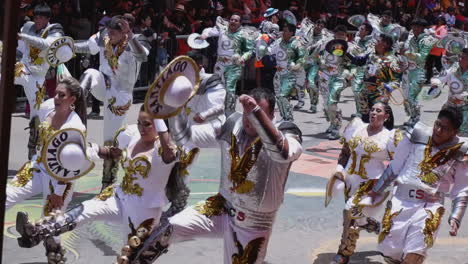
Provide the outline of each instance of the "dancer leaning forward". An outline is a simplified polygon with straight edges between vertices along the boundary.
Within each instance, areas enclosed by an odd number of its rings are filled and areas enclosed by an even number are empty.
[[[124,235],[124,244],[129,244],[122,249],[122,254],[118,259],[118,263],[128,263],[127,256],[131,255],[133,251],[141,245],[153,230],[166,230],[169,217],[185,208],[189,192],[184,182],[184,177],[187,173],[187,168],[194,159],[199,149],[193,149],[188,153],[184,153],[172,143],[164,121],[160,119],[156,119],[142,108],[138,116],[138,125],[132,125],[118,130],[113,142],[116,147],[101,147],[93,143],[88,146],[85,153],[93,160],[100,158],[118,160],[123,168],[125,175],[120,185],[112,185],[107,187],[97,196],[62,214],[58,211],[51,217],[42,219],[35,225],[30,222],[26,213],[17,213],[17,229],[21,236],[19,240],[21,247],[33,247],[42,241],[47,240],[96,220],[116,222],[127,228],[128,234]],[[171,81],[164,78],[157,78],[163,81],[163,93],[167,94],[166,101],[171,103],[171,110],[176,114],[197,91],[193,88],[199,86],[199,78],[193,79],[193,84],[187,92],[174,92],[173,86],[168,85]],[[162,210],[170,201],[171,205],[167,211]],[[178,69],[187,69],[179,65]],[[59,261],[50,263],[64,263]],[[180,98],[171,98],[175,96]]]
[[[158,230],[154,231],[137,252],[129,256],[131,263],[151,263],[162,253],[166,251],[169,244],[189,240],[200,237],[222,237],[224,241],[224,263],[263,263],[266,253],[268,242],[276,214],[283,200],[285,184],[292,162],[299,158],[302,151],[300,130],[291,122],[275,122],[274,114],[275,96],[262,89],[253,89],[249,95],[241,95],[240,101],[244,109],[243,113],[232,113],[219,131],[211,129],[204,132],[190,133],[186,111],[182,111],[168,120],[172,134],[177,135],[177,143],[189,149],[195,147],[201,142],[205,143],[211,138],[211,146],[221,148],[222,172],[219,193],[194,207],[190,207],[170,218],[168,232]],[[168,107],[167,92],[159,91],[158,85],[150,92],[151,98],[146,102],[151,113],[158,114]],[[171,86],[181,87],[179,94],[186,94],[185,90],[190,90],[192,85],[185,75],[176,77]]]

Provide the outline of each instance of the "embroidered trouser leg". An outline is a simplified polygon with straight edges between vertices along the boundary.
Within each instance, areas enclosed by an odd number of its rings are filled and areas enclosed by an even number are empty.
[[[357,68],[352,81],[352,85],[351,85],[354,96],[355,101],[356,113],[361,116],[364,114],[362,109],[365,109],[366,102],[363,99],[365,98],[362,96],[362,92],[364,85],[363,78],[364,80],[364,69],[358,68]]]
[[[235,111],[235,104],[236,100],[235,99],[237,83],[241,77],[242,73],[242,68],[241,66],[229,63],[225,63],[220,61],[218,61],[215,66],[215,70],[214,72],[221,76],[223,82],[225,86],[226,92],[225,108],[226,112],[226,116],[228,116]]]
[[[319,96],[319,90],[316,84],[316,78],[318,71],[318,65],[312,65],[307,71],[307,75],[308,91],[310,99],[311,106],[315,106],[315,108],[317,107]]]
[[[45,101],[46,97],[46,92],[44,84],[45,77],[40,76],[29,73],[24,73],[14,79],[15,84],[23,86],[28,102],[30,106],[30,116],[31,118],[37,115],[37,111],[40,109],[40,105]]]
[[[389,257],[396,260],[402,261],[407,254],[413,253],[426,256],[427,250],[431,247],[437,235],[439,229],[442,216],[437,210],[444,206],[439,203],[430,203],[407,201],[401,200],[396,197],[392,197],[391,203],[387,207],[386,212],[382,221],[382,230],[379,238],[380,242],[377,249],[385,256]],[[437,218],[440,218],[438,223]]]
[[[296,77],[296,79],[295,88],[297,92],[298,100],[299,104],[300,104],[304,105],[305,91],[306,72],[305,71],[304,69],[301,69],[295,73]]]
[[[413,125],[419,121],[420,113],[420,108],[418,98],[425,80],[424,69],[415,69],[413,70],[408,70],[403,79],[403,87],[405,90],[405,109],[406,113],[410,116],[411,122]]]
[[[258,264],[263,263],[266,253],[267,246],[271,230],[262,231],[242,228],[237,226],[233,223],[228,215],[224,213],[217,216],[208,217],[200,213],[190,206],[169,220],[173,227],[173,233],[170,242],[175,243],[190,240],[196,238],[218,238],[223,237],[224,241],[224,264],[239,263],[243,263],[241,259],[248,259],[249,255],[253,253],[258,254],[254,264]],[[214,262],[219,263],[216,259]],[[246,250],[248,248],[251,250]]]
[[[296,80],[296,75],[293,73],[285,71],[277,71],[275,78],[275,90],[278,89],[279,93],[278,92],[277,102],[281,117],[285,120],[293,121],[293,115],[292,108],[289,102],[288,97],[292,90],[295,86]]]
[[[341,127],[342,117],[341,112],[338,108],[338,104],[340,99],[341,93],[344,90],[345,86],[344,84],[345,82],[344,78],[340,76],[331,76],[327,83],[329,91],[327,94],[328,98],[327,96],[325,103],[326,109],[328,113],[329,120],[334,130],[339,130]]]
[[[29,198],[39,194],[43,192],[43,185],[40,173],[34,173],[30,172],[32,173],[32,178],[24,177],[27,175],[16,175],[12,181],[7,185],[6,194],[6,202],[5,206],[7,210],[8,209],[21,202]],[[48,192],[48,189],[45,190]]]
[[[124,91],[119,87],[117,82],[114,82],[108,91],[107,89],[104,105],[104,133],[103,137],[104,141],[104,145],[110,146],[114,146],[114,138],[118,129],[125,125],[127,113],[131,106],[132,102],[132,94]],[[116,182],[118,167],[117,162],[110,160],[105,160],[104,162],[102,183],[104,188]]]

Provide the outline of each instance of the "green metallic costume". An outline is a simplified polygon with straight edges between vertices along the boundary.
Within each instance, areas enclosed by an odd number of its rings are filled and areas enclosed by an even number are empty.
[[[405,123],[405,126],[413,127],[419,120],[420,116],[420,108],[418,98],[425,80],[425,66],[426,58],[434,45],[437,41],[437,39],[425,33],[423,33],[418,36],[411,36],[405,44],[406,53],[404,55],[408,61],[408,66],[403,76],[402,82],[402,86],[405,92],[405,111],[410,117],[409,121]]]
[[[229,115],[235,111],[236,95],[236,88],[238,80],[240,80],[244,64],[253,54],[253,34],[255,33],[241,27],[235,32],[230,32],[226,26],[218,23],[217,26],[212,28],[208,28],[203,31],[202,36],[209,37],[218,37],[217,60],[214,71],[216,73],[220,76],[225,84],[226,91],[225,108],[226,115]]]
[[[297,75],[300,73],[303,68],[305,55],[305,50],[303,45],[299,38],[300,37],[292,37],[289,41],[285,41],[282,37],[274,42],[265,50],[269,55],[273,55],[276,57],[277,69],[274,79],[274,83],[275,93],[277,97],[277,101],[280,114],[283,120],[293,121],[293,115],[292,108],[289,102],[288,97],[296,84]]]
[[[340,99],[341,92],[345,89],[346,79],[349,78],[349,70],[345,69],[345,67],[348,63],[344,56],[337,56],[332,54],[325,50],[323,50],[320,55],[319,60],[319,88],[324,101],[324,108],[327,120],[331,123],[327,131],[329,139],[336,139],[340,138],[339,131],[341,127],[342,119],[341,110],[338,109],[338,103]]]
[[[316,81],[319,68],[319,53],[323,50],[325,45],[329,40],[333,39],[333,34],[325,29],[319,34],[313,35],[312,40],[307,42],[306,55],[304,69],[304,73],[305,75],[304,80],[307,80],[307,90],[309,94],[310,100],[311,105],[309,111],[313,113],[317,113],[317,108],[319,93],[319,89]],[[298,90],[299,105],[301,105],[300,101],[304,102],[305,87],[303,83],[297,82]]]
[[[440,89],[445,86],[448,86],[449,90],[449,94],[447,102],[445,103],[443,107],[451,106],[456,107],[461,109],[463,113],[463,122],[459,130],[459,135],[464,137],[468,137],[468,71],[462,72],[462,70],[456,62],[452,67],[438,77],[431,79],[431,83],[433,87],[436,86]]]
[[[364,78],[366,71],[366,65],[360,66],[352,65],[350,70],[353,77],[351,85],[355,100],[356,111],[356,115],[362,117],[363,114],[366,114],[368,109],[366,109],[367,103],[364,96],[362,96],[364,85]],[[375,41],[372,35],[368,35],[361,39],[358,35],[359,31],[356,35],[354,43],[352,42],[349,49],[349,53],[353,56],[363,56],[374,53]]]

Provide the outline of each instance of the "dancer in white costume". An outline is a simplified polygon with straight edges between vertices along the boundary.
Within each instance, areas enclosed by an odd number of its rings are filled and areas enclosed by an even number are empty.
[[[196,94],[194,96],[186,105],[186,110],[188,114],[188,122],[190,123],[189,127],[192,134],[196,134],[200,133],[205,134],[207,130],[212,130],[214,134],[218,134],[221,130],[221,127],[224,123],[226,119],[224,112],[224,105],[226,93],[222,80],[218,74],[209,74],[205,72],[202,63],[202,55],[198,52],[192,51],[186,54],[197,63],[200,69],[200,76],[201,82]],[[200,142],[201,143],[199,147],[209,146],[210,142],[209,141],[204,143]]]
[[[34,9],[34,21],[26,22],[18,34],[18,44],[17,53],[21,55],[20,60],[15,65],[15,76],[14,83],[23,86],[30,108],[30,136],[28,144],[29,153],[28,158],[31,159],[35,152],[37,141],[37,127],[39,123],[37,115],[42,103],[46,100],[46,90],[44,84],[46,75],[50,67],[50,65],[46,58],[48,55],[47,50],[56,39],[64,35],[63,29],[61,25],[56,23],[50,25],[51,9],[47,4],[37,4]],[[71,50],[68,50],[67,55],[71,58],[73,54]]]
[[[448,219],[451,227],[450,235],[456,235],[465,212],[468,200],[468,166],[465,159],[468,146],[464,138],[457,137],[458,130],[462,123],[462,113],[458,108],[449,107],[440,111],[431,133],[431,129],[418,122],[413,131],[402,140],[395,153],[394,158],[368,195],[374,199],[383,193],[385,189],[395,181],[395,187],[393,199],[387,203],[387,208],[383,217],[378,249],[385,257],[388,263],[423,264],[428,249],[432,247],[436,238],[444,212],[444,198],[447,194],[453,201],[451,214]]]
[[[104,101],[104,145],[108,146],[112,146],[113,138],[117,130],[125,124],[125,119],[132,103],[133,97],[133,89],[138,77],[141,63],[146,61],[149,51],[143,44],[142,35],[134,35],[130,29],[128,22],[121,16],[114,16],[109,22],[106,30],[101,31],[92,36],[88,41],[76,44],[76,53],[84,53],[99,54],[100,60],[99,72],[93,69],[87,70],[81,78],[82,85],[87,88],[91,87],[91,93],[99,100]],[[105,160],[103,169],[102,190],[116,181],[117,163],[115,160]]]
[[[83,155],[86,148],[85,136],[86,132],[86,106],[83,92],[78,81],[74,79],[70,78],[58,83],[55,99],[50,99],[43,103],[38,113],[41,123],[39,126],[39,141],[37,147],[37,153],[30,161],[26,162],[18,172],[15,177],[7,186],[6,209],[10,208],[16,204],[34,196],[42,193],[44,210],[42,215],[47,216],[55,209],[65,210],[72,198],[73,194],[75,176],[81,176],[91,170],[94,165],[83,158],[84,166],[81,168],[73,168],[73,172],[62,163],[67,160],[60,159],[59,166],[50,163],[49,156],[50,146],[58,142],[60,146],[64,146],[70,142],[79,142]],[[52,240],[45,243],[47,255],[61,252],[61,249],[54,246]],[[68,175],[74,175],[68,180],[62,177],[67,170],[62,168],[68,168]],[[63,147],[55,157],[64,157]],[[80,159],[75,159],[71,161],[77,165],[81,164]],[[62,132],[69,137],[64,140],[61,136]],[[20,244],[27,246],[26,242],[19,240]],[[74,137],[70,137],[73,133]]]
[[[21,239],[29,242],[28,247],[36,245],[42,240],[74,229],[95,220],[118,222],[125,228],[124,243],[136,247],[151,233],[152,229],[159,226],[161,217],[164,213],[169,215],[165,216],[165,220],[175,212],[170,210],[180,211],[184,208],[188,194],[188,190],[185,185],[173,186],[168,186],[169,177],[180,177],[179,172],[185,171],[186,167],[184,162],[192,162],[192,157],[181,156],[180,161],[176,163],[177,154],[176,147],[171,141],[164,121],[159,119],[153,120],[149,114],[145,112],[142,106],[138,119],[138,125],[132,125],[120,130],[116,136],[117,147],[100,147],[94,143],[89,146],[87,153],[93,159],[120,159],[125,175],[120,185],[109,186],[94,198],[86,201],[62,215],[58,215],[51,219],[42,219],[39,225],[30,224],[27,215],[19,212],[17,219],[17,226],[23,230]],[[163,209],[169,202],[167,194],[172,191],[177,192],[177,196],[183,196],[184,201],[171,200],[173,206],[167,211],[163,213]],[[119,261],[125,261],[122,257],[131,252],[131,247],[125,247]],[[173,171],[175,164],[178,164],[177,170]],[[167,190],[176,186],[178,190]]]
[[[217,138],[211,144],[221,148],[222,160],[221,164],[222,172],[219,193],[209,198],[203,203],[188,208],[170,219],[172,234],[168,236],[152,236],[153,240],[147,240],[148,244],[138,252],[139,256],[149,255],[153,254],[158,256],[165,251],[169,244],[188,240],[199,237],[224,237],[224,263],[263,263],[274,219],[284,196],[284,188],[291,164],[299,157],[302,151],[301,143],[301,133],[297,126],[290,122],[274,123],[274,108],[275,100],[274,95],[262,89],[253,89],[249,95],[241,95],[240,101],[244,108],[244,113],[235,113],[231,115],[223,126],[220,134],[213,136],[209,130],[204,138],[196,138],[192,136],[178,141],[196,145],[207,138]],[[175,132],[187,125],[185,115],[182,111],[179,115],[170,119],[171,131]]]
[[[204,29],[200,39],[205,39],[209,37],[218,37],[217,60],[214,71],[216,73],[222,78],[226,91],[226,100],[225,107],[226,115],[228,116],[235,111],[237,81],[241,78],[243,68],[246,61],[253,55],[253,39],[255,39],[255,35],[241,26],[241,17],[237,14],[233,14],[230,18],[228,25],[221,17],[217,18],[216,27]]]
[[[376,219],[382,207],[382,203],[371,206],[362,206],[359,204],[362,199],[377,181],[382,174],[385,168],[385,162],[391,160],[395,149],[402,137],[401,131],[393,129],[393,122],[394,122],[392,110],[387,103],[378,102],[371,108],[369,124],[365,123],[358,117],[354,118],[344,131],[343,146],[335,173],[327,185],[326,206],[330,201],[333,195],[333,191],[341,187],[340,191],[344,191],[346,204],[343,214],[343,230],[341,243],[337,254],[334,259],[334,263],[347,263],[354,252],[360,231],[364,230],[378,234],[380,225]]]

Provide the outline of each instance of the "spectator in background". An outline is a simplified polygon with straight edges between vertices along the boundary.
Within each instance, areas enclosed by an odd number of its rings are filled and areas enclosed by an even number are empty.
[[[451,6],[447,8],[447,12],[444,16],[448,27],[452,27],[454,26],[456,21],[455,12],[455,8]]]
[[[192,28],[190,23],[187,18],[186,13],[185,6],[181,4],[177,4],[172,12],[172,14],[164,17],[163,21],[164,27],[164,31],[168,33],[169,39],[167,49],[171,57],[185,54],[189,51],[189,47],[184,39],[177,40],[176,37],[178,35],[188,35],[192,33]]]
[[[228,13],[232,14],[236,13],[242,16],[246,14],[245,13],[244,4],[242,0],[227,0],[227,9]]]
[[[426,60],[426,84],[430,84],[430,80],[433,76],[433,69],[435,65],[437,71],[441,72],[442,68],[441,58],[445,53],[445,49],[437,47],[435,44]],[[437,24],[431,27],[435,31],[435,35],[439,40],[447,36],[448,32],[445,19],[442,15],[437,18]]]

